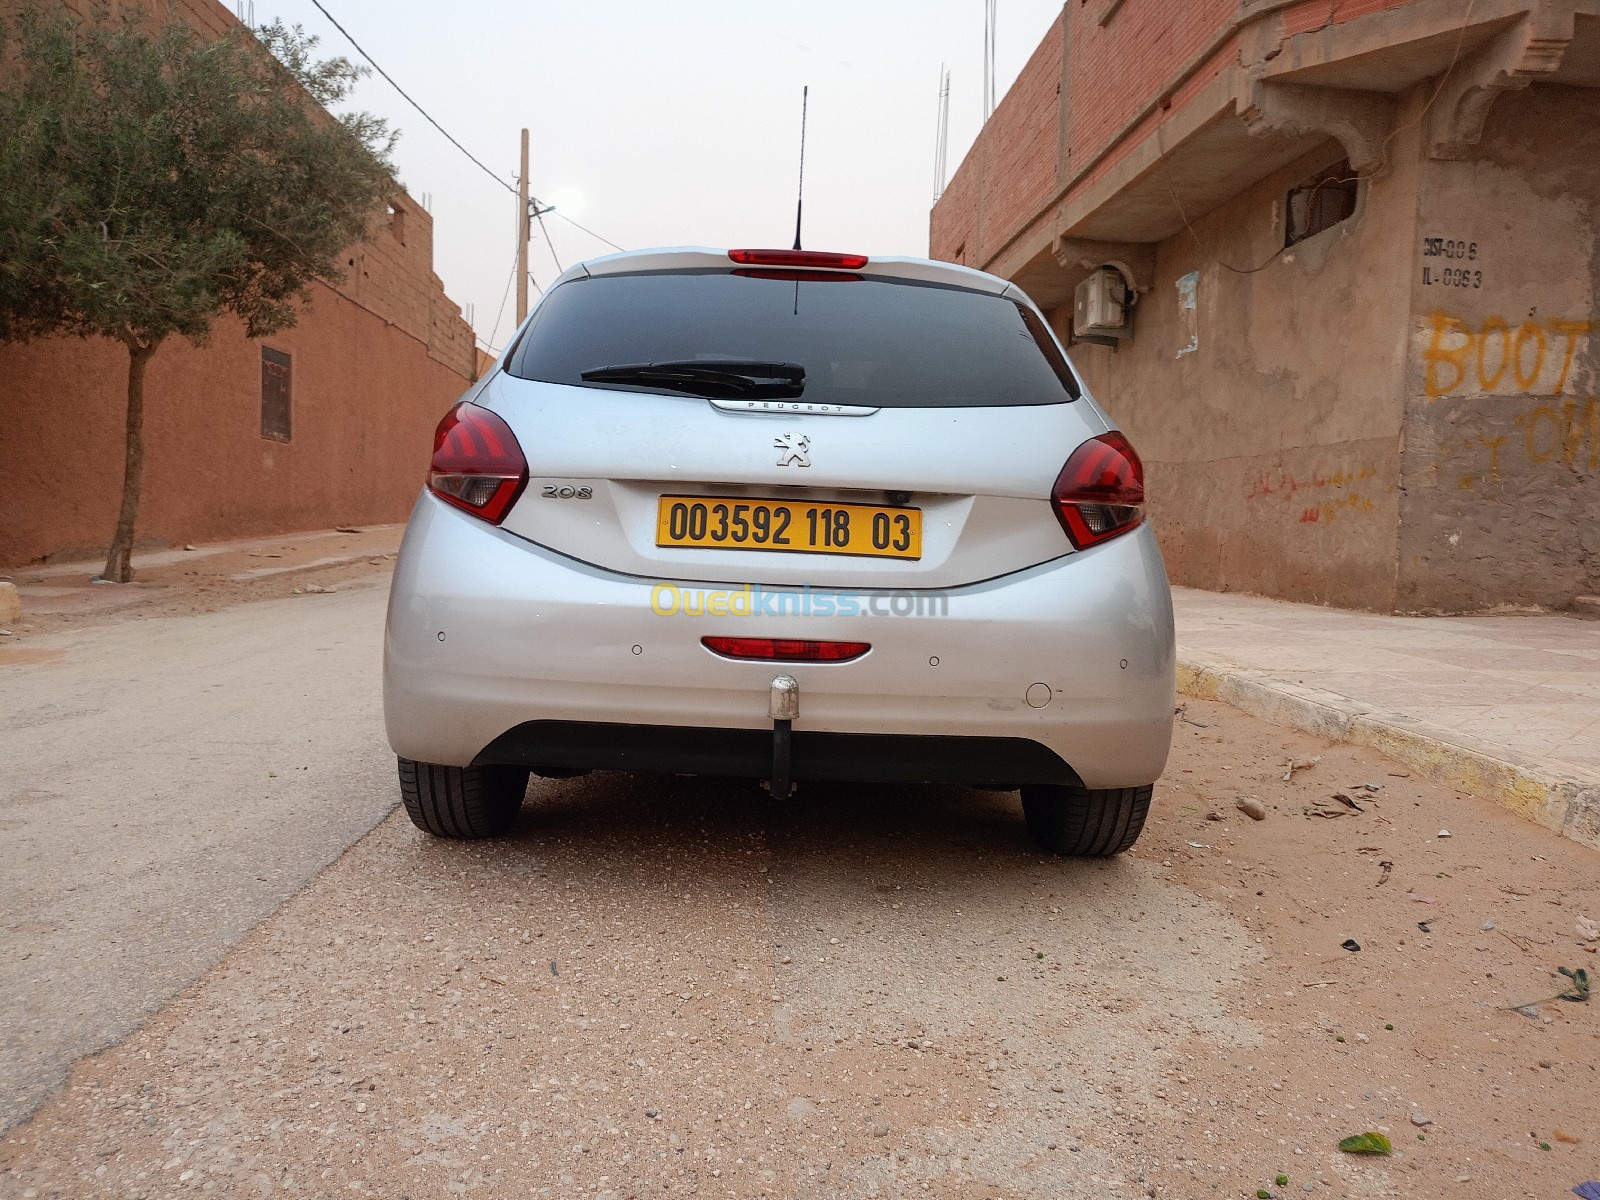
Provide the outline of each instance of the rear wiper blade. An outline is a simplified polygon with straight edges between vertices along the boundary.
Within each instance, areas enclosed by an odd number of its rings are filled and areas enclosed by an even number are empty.
[[[608,383],[634,383],[706,394],[717,393],[734,396],[796,396],[804,391],[805,368],[796,363],[737,360],[684,360],[620,365],[589,369],[580,373],[585,382]]]

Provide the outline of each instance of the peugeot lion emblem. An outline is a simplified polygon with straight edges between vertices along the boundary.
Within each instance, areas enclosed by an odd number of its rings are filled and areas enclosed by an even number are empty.
[[[774,447],[782,451],[776,465],[782,467],[792,464],[805,469],[811,465],[808,452],[810,443],[808,436],[785,433],[775,438]]]

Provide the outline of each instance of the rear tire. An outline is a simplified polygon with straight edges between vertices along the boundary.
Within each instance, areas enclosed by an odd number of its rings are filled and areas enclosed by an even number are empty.
[[[484,838],[505,834],[514,823],[525,796],[529,775],[526,769],[504,766],[453,767],[431,764],[400,758],[398,764],[401,794],[409,819],[420,829],[437,837]]]
[[[1121,789],[1092,789],[1062,785],[1034,785],[1021,788],[1022,804],[1030,833],[1040,847],[1054,854],[1081,857],[1109,857],[1125,851],[1134,845],[1145,825],[1154,785]]]

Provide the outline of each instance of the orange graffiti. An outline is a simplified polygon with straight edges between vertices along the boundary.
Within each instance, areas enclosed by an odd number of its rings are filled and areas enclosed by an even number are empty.
[[[1566,337],[1566,342],[1562,365],[1560,372],[1553,389],[1553,394],[1560,394],[1564,389],[1567,381],[1579,336],[1587,335],[1593,327],[1593,323],[1589,321],[1573,321],[1557,320],[1551,322],[1551,330]]]
[[[1542,404],[1517,422],[1526,427],[1526,447],[1529,458],[1534,462],[1540,464],[1548,463],[1554,458],[1561,443],[1561,432],[1559,420],[1553,408]],[[1551,424],[1553,437],[1548,449],[1540,449],[1539,444],[1539,433],[1542,423],[1547,421]]]
[[[1547,344],[1544,333],[1534,324],[1525,322],[1518,328],[1512,350],[1513,368],[1519,390],[1532,391],[1543,368]],[[1535,355],[1531,368],[1525,373],[1523,368],[1527,357],[1524,353],[1525,343],[1531,341],[1535,346]]]
[[[1504,374],[1510,358],[1510,337],[1508,325],[1502,317],[1491,317],[1484,323],[1477,340],[1478,380],[1484,391],[1492,392],[1499,383]],[[1486,370],[1485,353],[1490,341],[1491,332],[1499,334],[1500,343],[1497,364],[1492,374]]]
[[[1600,469],[1600,403],[1594,398],[1589,398],[1579,415],[1574,402],[1566,402],[1563,407],[1563,461],[1570,464],[1576,459],[1585,439],[1589,447],[1588,464],[1590,470]]]
[[[1490,316],[1475,328],[1462,319],[1436,311],[1430,317],[1429,341],[1423,353],[1424,393],[1432,400],[1464,389],[1470,369],[1482,391],[1494,392],[1509,374],[1519,392],[1558,395],[1565,389],[1580,339],[1594,330],[1593,320],[1524,321],[1513,330],[1502,316]],[[1559,356],[1551,352],[1552,339],[1560,342]]]
[[[1516,459],[1537,466],[1586,466],[1591,471],[1600,470],[1600,399],[1590,397],[1582,400],[1565,400],[1559,408],[1550,404],[1540,404],[1514,416],[1514,424],[1524,432],[1522,438],[1510,440],[1504,435],[1471,437],[1459,443],[1443,442],[1439,448],[1439,458],[1432,469],[1442,473],[1454,460],[1475,457],[1480,448],[1488,451],[1487,469],[1481,473],[1462,473],[1457,478],[1457,488],[1470,491],[1480,483],[1499,484],[1506,454],[1513,453]],[[1507,450],[1508,441],[1515,451]]]
[[[1465,362],[1467,354],[1473,344],[1472,334],[1467,333],[1464,323],[1441,312],[1435,312],[1432,317],[1432,334],[1430,344],[1424,355],[1425,371],[1424,385],[1426,394],[1432,399],[1458,389],[1465,378]],[[1446,335],[1459,335],[1465,339],[1458,345],[1450,346],[1446,344]],[[1440,377],[1441,367],[1448,367],[1454,374],[1446,381]]]
[[[1600,469],[1600,400],[1590,397],[1580,409],[1576,401],[1565,401],[1560,414],[1551,405],[1540,405],[1526,414],[1518,414],[1514,422],[1525,430],[1525,444],[1528,458],[1536,464],[1551,463],[1559,453],[1563,465],[1578,463],[1586,444],[1588,449],[1587,464],[1590,470]],[[1548,437],[1542,432],[1546,423],[1549,427]]]

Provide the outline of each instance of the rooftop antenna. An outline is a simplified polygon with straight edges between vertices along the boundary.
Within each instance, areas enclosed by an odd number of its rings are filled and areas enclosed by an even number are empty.
[[[793,250],[802,250],[801,237],[801,228],[803,209],[803,180],[806,125],[808,101],[808,84],[802,88],[802,124],[800,142],[799,175],[797,191],[797,211],[795,240]]]
[[[936,129],[935,178],[934,200],[936,201],[942,196],[945,185],[947,165],[950,73],[945,65],[941,64],[937,123]]]
[[[983,110],[985,123],[989,118],[995,109],[995,59],[997,12],[998,0],[985,0],[984,67],[983,94]]]

